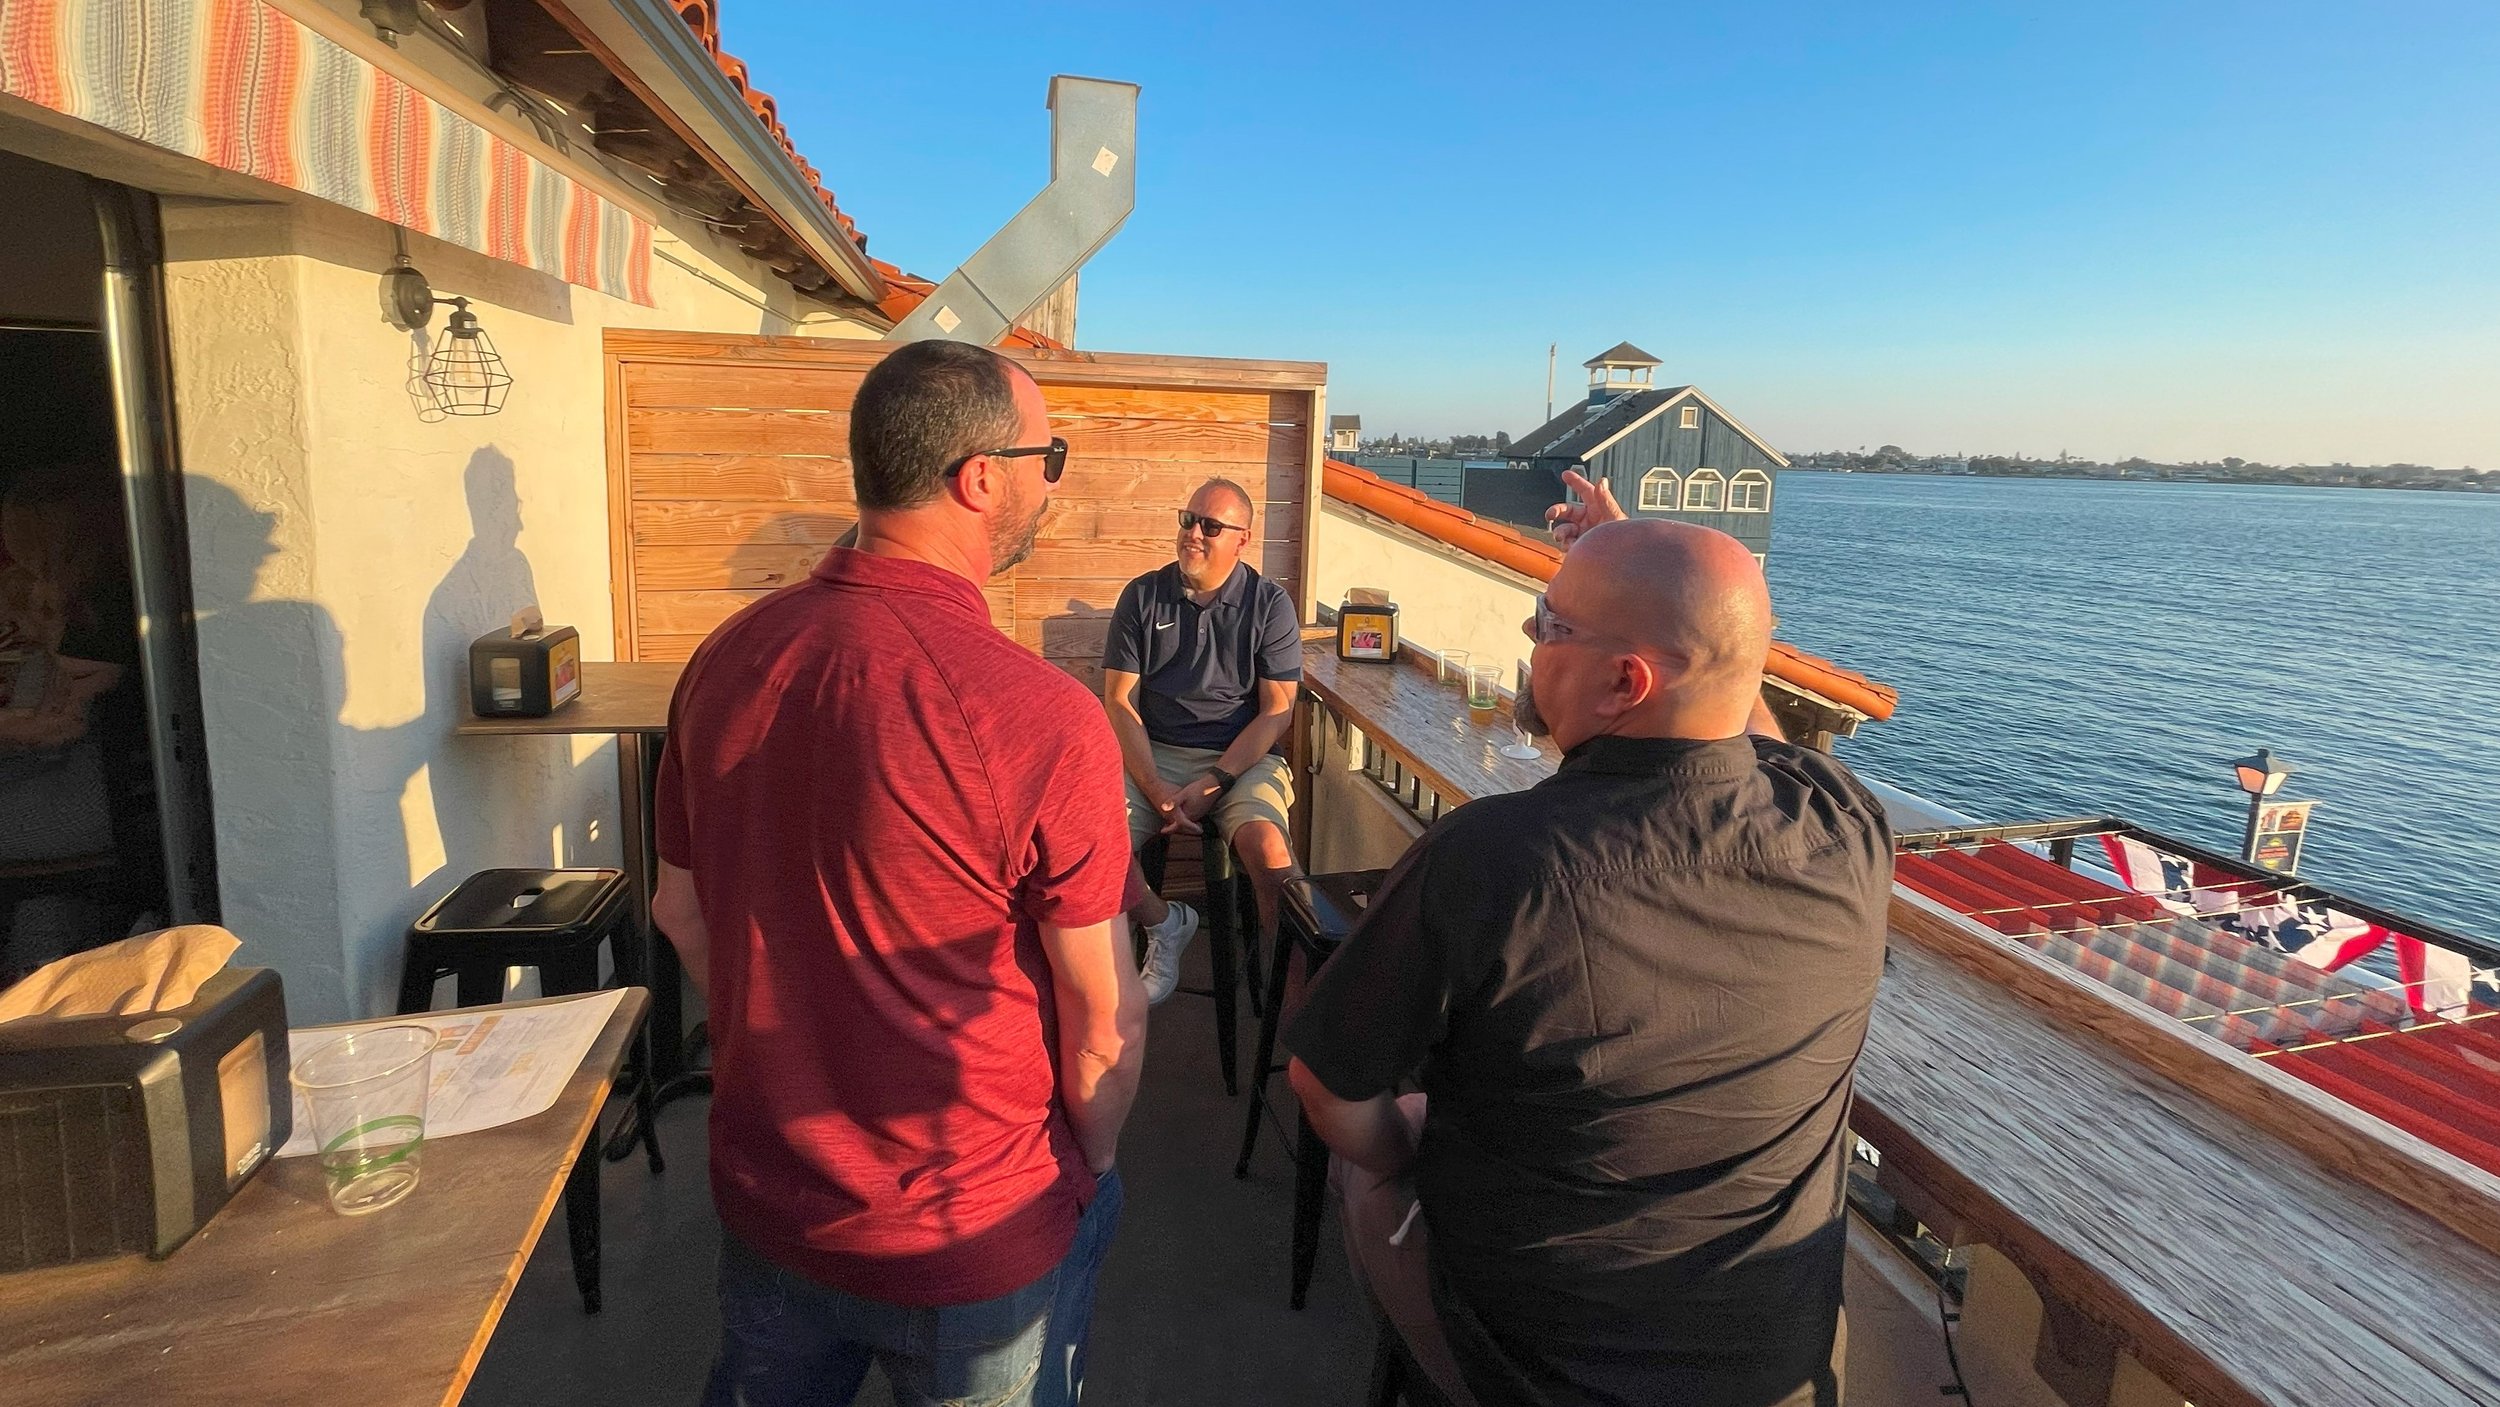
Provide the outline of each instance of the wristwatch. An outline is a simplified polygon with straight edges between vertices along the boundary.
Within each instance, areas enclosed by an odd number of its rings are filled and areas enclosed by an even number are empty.
[[[1219,765],[1210,767],[1209,772],[1219,783],[1219,794],[1229,791],[1240,780],[1236,774],[1227,771]]]

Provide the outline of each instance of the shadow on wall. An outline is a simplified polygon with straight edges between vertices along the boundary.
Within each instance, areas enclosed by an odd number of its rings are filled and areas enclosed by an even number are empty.
[[[426,768],[446,876],[441,885],[417,884],[435,896],[479,868],[540,863],[546,858],[547,835],[524,836],[517,815],[526,782],[537,782],[559,753],[570,767],[569,743],[543,738],[453,738],[453,731],[468,711],[468,648],[477,637],[508,627],[513,613],[539,603],[534,571],[517,544],[523,524],[514,466],[507,454],[491,446],[476,450],[462,476],[471,536],[457,559],[430,595],[422,618],[423,736],[405,776]]]
[[[533,566],[518,545],[524,522],[514,463],[504,451],[488,445],[474,452],[462,476],[471,537],[427,600],[420,627],[424,711],[408,726],[391,788],[413,813],[430,804],[433,836],[411,836],[409,890],[393,911],[393,950],[371,991],[377,1001],[391,999],[400,960],[396,937],[434,901],[478,870],[618,863],[610,837],[615,762],[612,744],[577,765],[571,737],[460,737],[454,731],[469,712],[468,648],[478,637],[508,629],[515,612],[541,604]]]
[[[1113,609],[1070,597],[1063,613],[1045,618],[1041,623],[1042,657],[1076,678],[1098,696],[1101,692],[1103,655]]]
[[[420,423],[435,424],[448,418],[433,388],[425,379],[433,348],[433,341],[429,329],[420,328],[407,333],[410,350],[404,387],[412,411]]]
[[[315,602],[258,596],[261,571],[279,551],[280,515],[256,508],[223,483],[192,474],[184,482],[201,673],[216,810],[215,830],[225,923],[244,941],[243,961],[281,969],[293,1019],[319,1021],[357,1013],[341,936],[331,780],[342,697],[340,632],[327,609]]]
[[[404,723],[362,728],[345,720],[345,640],[325,605],[262,591],[263,568],[278,554],[285,523],[216,481],[186,478],[204,691],[208,699],[218,848],[228,921],[257,959],[282,969],[297,1019],[319,1020],[388,1012],[395,997],[406,925],[457,882],[479,869],[601,862],[605,836],[598,819],[612,813],[613,753],[576,765],[569,738],[453,736],[467,709],[467,645],[538,601],[534,571],[517,543],[523,524],[513,462],[490,446],[474,453],[464,474],[471,537],[429,597],[419,626],[423,712]]]

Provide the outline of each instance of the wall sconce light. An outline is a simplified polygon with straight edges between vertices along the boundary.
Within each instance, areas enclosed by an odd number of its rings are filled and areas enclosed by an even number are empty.
[[[464,298],[454,297],[445,341],[432,352],[424,377],[445,414],[479,416],[499,413],[513,379]]]
[[[402,35],[415,32],[422,24],[412,0],[360,0],[359,17],[372,27],[379,38],[392,47],[397,47]]]
[[[451,306],[445,337],[430,353],[422,377],[437,407],[447,415],[482,416],[500,412],[513,379],[464,297],[437,298],[425,277],[402,254],[384,278],[383,299],[390,321],[404,330],[414,332],[426,328],[438,303]]]

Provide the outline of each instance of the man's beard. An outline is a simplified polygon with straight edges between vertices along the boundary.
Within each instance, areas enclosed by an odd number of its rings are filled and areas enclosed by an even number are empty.
[[[1532,687],[1533,671],[1522,669],[1514,701],[1513,714],[1515,728],[1532,737],[1548,737],[1551,730],[1538,711],[1534,700]]]
[[[1214,552],[1210,549],[1201,555],[1201,572],[1208,576],[1205,580],[1192,576],[1187,562],[1176,555],[1176,561],[1180,563],[1184,581],[1193,590],[1205,591],[1220,588],[1231,575],[1231,569],[1227,568],[1219,573],[1213,570]]]
[[[1013,492],[994,522],[990,534],[990,545],[993,561],[991,573],[993,577],[1003,574],[1028,559],[1034,550],[1040,527],[1050,511],[1053,501],[1046,497],[1038,508],[1028,508],[1026,498],[1020,489]]]

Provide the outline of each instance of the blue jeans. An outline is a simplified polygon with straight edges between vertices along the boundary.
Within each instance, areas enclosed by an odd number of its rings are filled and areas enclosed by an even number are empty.
[[[722,1347],[705,1392],[704,1407],[844,1407],[853,1400],[872,1361],[884,1368],[899,1407],[1073,1407],[1080,1400],[1097,1273],[1118,1221],[1124,1194],[1116,1169],[1102,1176],[1063,1262],[1032,1283],[1007,1295],[967,1305],[919,1309],[869,1300],[814,1283],[776,1265],[724,1233],[718,1290],[723,1322]]]

